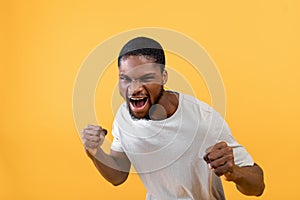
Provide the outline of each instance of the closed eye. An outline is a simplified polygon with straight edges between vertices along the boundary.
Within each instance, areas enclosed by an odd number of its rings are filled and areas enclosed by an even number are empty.
[[[151,73],[149,74],[147,74],[141,77],[140,80],[143,82],[150,82],[154,80],[155,80],[155,74]]]
[[[126,81],[130,82],[131,81],[131,77],[130,79],[129,77],[125,75],[121,75],[119,78],[121,79],[119,80]]]
[[[156,78],[152,76],[148,76],[146,77],[142,77],[141,80],[143,82],[149,82],[154,80]]]

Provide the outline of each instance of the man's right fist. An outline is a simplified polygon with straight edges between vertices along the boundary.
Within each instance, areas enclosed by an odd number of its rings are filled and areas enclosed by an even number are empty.
[[[82,130],[82,141],[86,150],[91,154],[94,156],[95,156],[99,147],[103,144],[105,136],[106,136],[107,132],[107,130],[106,129],[102,129],[100,126],[88,125],[87,127]]]

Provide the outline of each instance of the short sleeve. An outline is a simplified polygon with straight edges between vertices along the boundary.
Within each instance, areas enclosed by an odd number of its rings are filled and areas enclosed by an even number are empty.
[[[232,135],[230,130],[227,124],[223,118],[219,113],[215,112],[214,113],[215,125],[217,126],[219,130],[218,142],[224,141],[230,146],[233,148],[234,158],[235,163],[236,165],[241,167],[244,166],[253,166],[254,164],[254,162],[251,156],[247,151],[245,148],[245,147],[238,143]]]
[[[117,126],[115,122],[113,124],[112,130],[112,134],[114,138],[112,143],[111,148],[113,151],[122,152],[124,152],[120,139],[119,135],[120,131],[119,133],[119,128]]]

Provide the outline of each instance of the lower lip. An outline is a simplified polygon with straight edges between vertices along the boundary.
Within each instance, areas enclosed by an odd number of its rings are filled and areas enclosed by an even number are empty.
[[[130,103],[130,107],[132,111],[133,112],[138,113],[136,112],[140,112],[144,110],[148,103],[149,98],[148,98],[144,105],[141,107],[137,107],[133,106],[131,102]]]

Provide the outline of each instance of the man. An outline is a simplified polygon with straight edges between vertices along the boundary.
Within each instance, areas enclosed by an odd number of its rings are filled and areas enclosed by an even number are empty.
[[[89,125],[82,131],[82,137],[86,152],[104,178],[114,185],[122,184],[127,179],[131,164],[134,166],[142,181],[147,189],[146,199],[150,200],[183,199],[225,199],[220,178],[221,175],[228,181],[234,182],[238,190],[243,194],[258,196],[262,194],[264,190],[263,171],[252,159],[243,146],[237,143],[231,135],[229,128],[222,117],[208,105],[193,97],[172,91],[165,91],[163,86],[167,83],[168,76],[165,66],[165,57],[163,49],[159,43],[152,39],[144,37],[137,37],[125,44],[118,57],[119,77],[119,92],[126,102],[121,105],[114,120],[112,133],[114,137],[109,156],[100,148],[108,131],[99,126]]]

